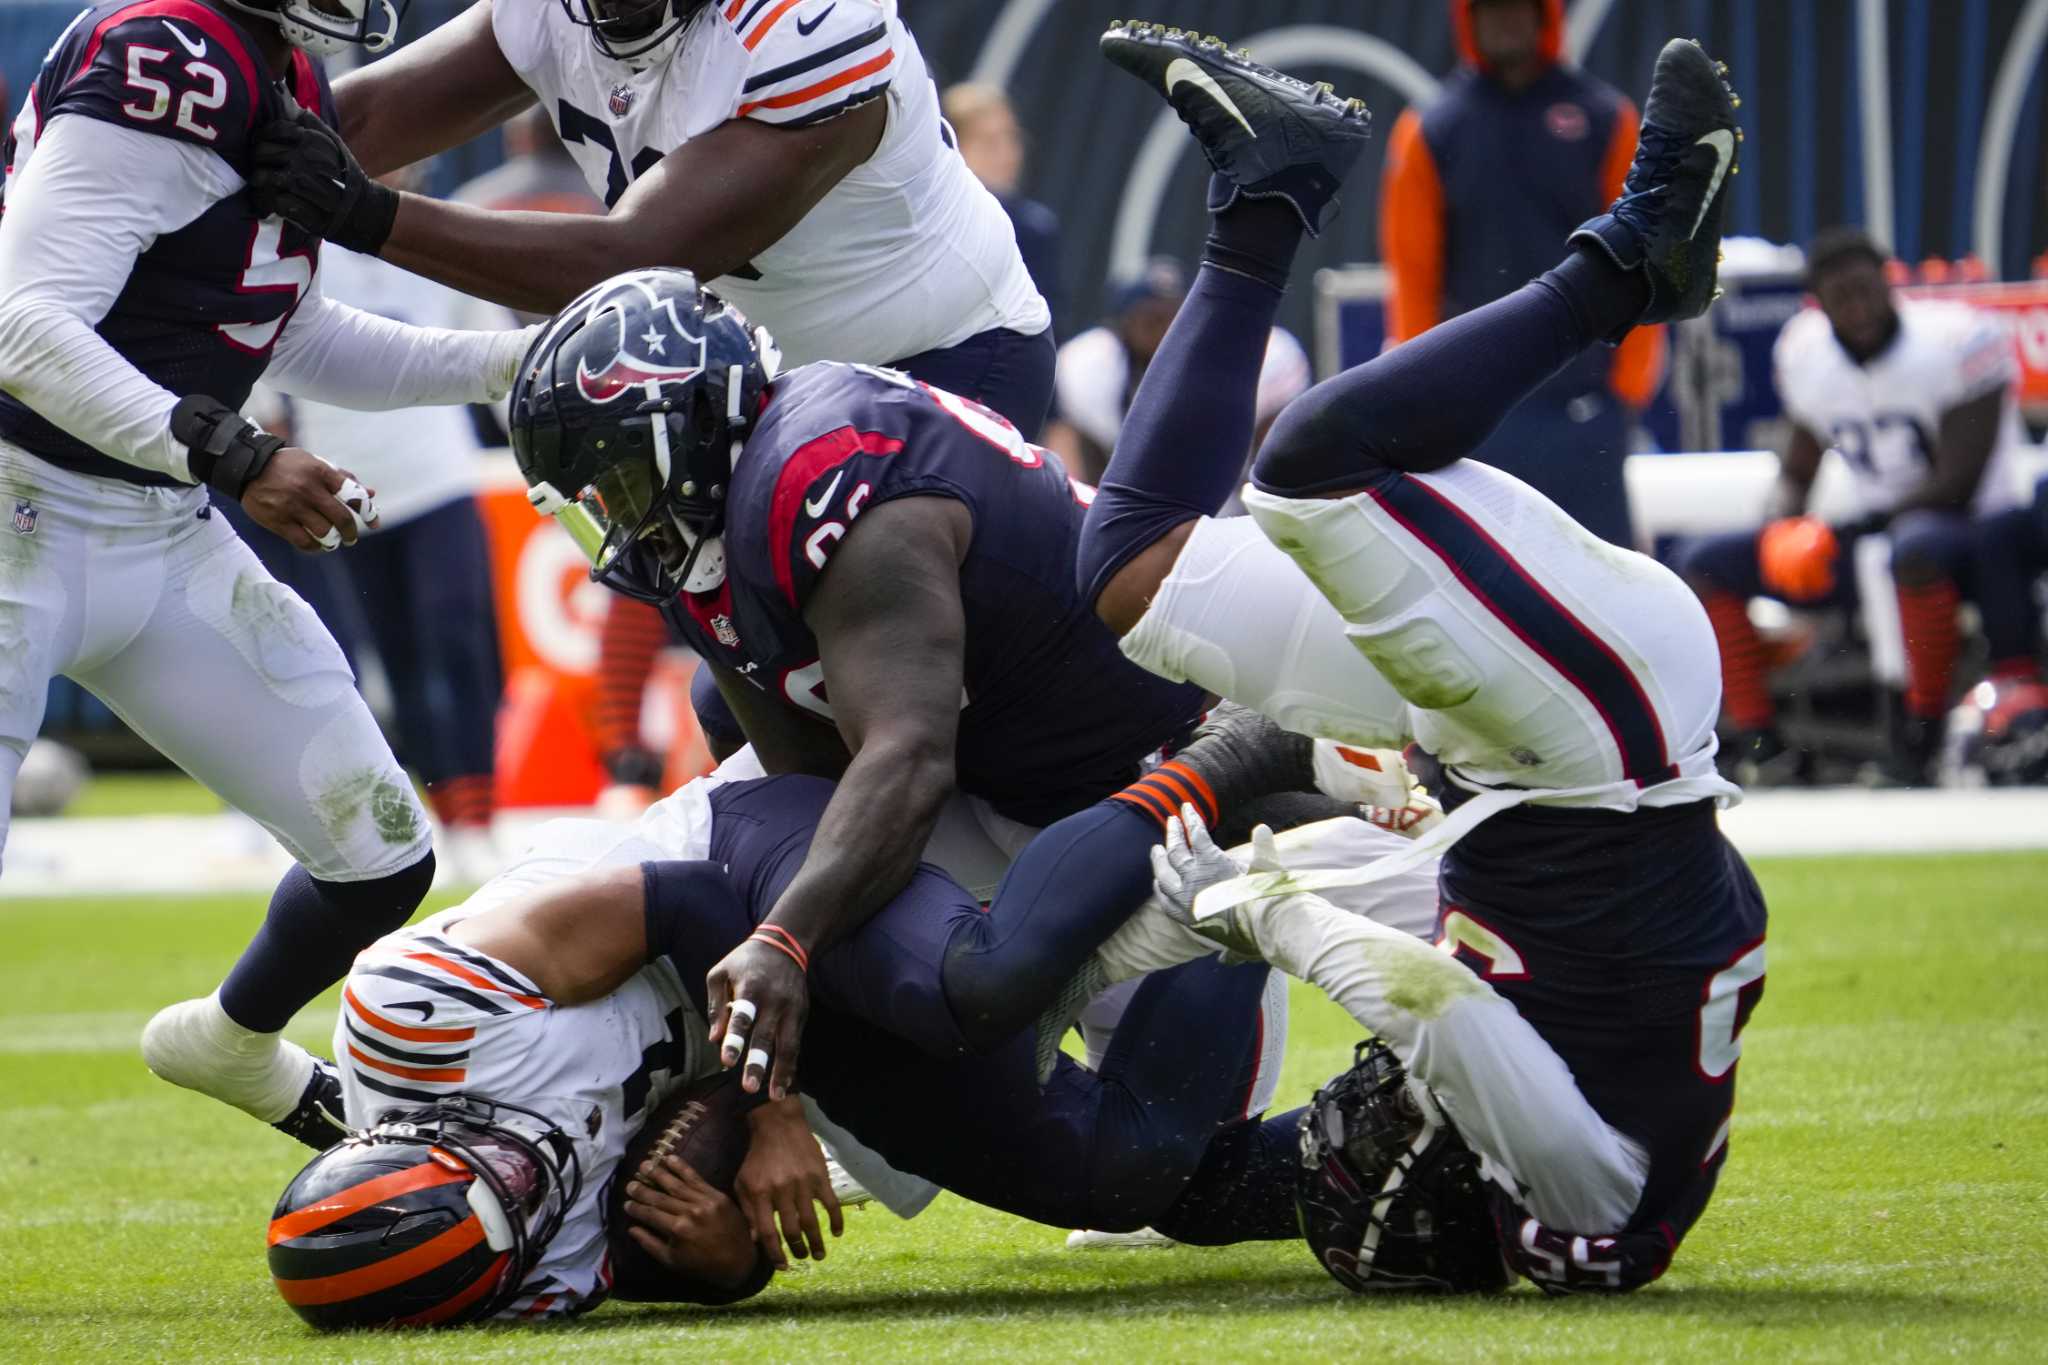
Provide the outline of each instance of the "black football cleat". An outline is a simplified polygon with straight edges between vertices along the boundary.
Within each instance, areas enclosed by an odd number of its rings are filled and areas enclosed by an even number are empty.
[[[341,1081],[337,1069],[328,1061],[315,1056],[312,1076],[293,1111],[271,1126],[317,1151],[325,1151],[341,1142],[348,1134]]]
[[[1717,278],[1729,177],[1736,172],[1742,134],[1735,114],[1740,102],[1725,80],[1726,66],[1711,59],[1697,41],[1676,38],[1661,51],[1645,105],[1637,152],[1621,196],[1606,213],[1582,225],[1569,239],[1572,245],[1597,251],[1623,270],[1642,272],[1650,287],[1650,303],[1630,327],[1701,316],[1718,295]]]
[[[1280,198],[1292,205],[1312,237],[1336,215],[1338,189],[1358,161],[1371,130],[1371,114],[1361,100],[1339,98],[1330,85],[1305,82],[1254,62],[1219,39],[1158,24],[1116,20],[1100,39],[1103,54],[1162,94],[1193,131],[1211,165],[1231,190],[1209,207],[1219,212],[1242,198]]]

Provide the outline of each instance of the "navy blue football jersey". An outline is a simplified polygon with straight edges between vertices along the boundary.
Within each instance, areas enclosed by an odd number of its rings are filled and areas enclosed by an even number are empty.
[[[41,130],[60,115],[82,116],[205,147],[246,179],[253,132],[287,111],[286,96],[332,123],[334,107],[324,72],[305,52],[295,52],[288,82],[272,80],[255,40],[233,18],[197,0],[141,0],[98,5],[80,15],[50,51],[30,91],[26,108],[5,137],[5,162],[11,169],[25,163]],[[257,219],[242,194],[233,194],[178,230],[162,234],[141,255],[98,331],[137,370],[175,395],[204,394],[239,408],[261,375],[278,336],[313,282],[319,241],[278,218]],[[52,425],[15,399],[0,393],[0,437],[64,468],[141,484],[166,485],[174,479],[105,456]]]
[[[1006,420],[978,404],[887,370],[823,362],[796,370],[776,381],[734,472],[725,538],[728,577],[717,593],[680,595],[666,610],[672,624],[703,654],[796,708],[830,720],[830,692],[803,612],[835,551],[863,511],[900,497],[941,496],[962,502],[973,519],[972,542],[959,574],[966,625],[965,693],[957,744],[958,783],[1014,820],[1045,824],[1126,786],[1143,756],[1185,734],[1203,707],[1199,689],[1159,678],[1127,661],[1074,583],[1078,538],[1090,489],[1071,480],[1054,455],[1027,444]]]
[[[1438,942],[1492,984],[1558,1053],[1601,1118],[1641,1147],[1650,1162],[1641,1202],[1624,1230],[1600,1238],[1542,1226],[1504,1195],[1493,1210],[1511,1266],[1552,1292],[1630,1290],[1657,1278],[1708,1203],[1727,1155],[1742,1030],[1764,993],[1767,907],[1747,864],[1720,833],[1711,801],[1690,805],[1624,812],[1524,806],[1487,819],[1448,851],[1442,864]]]

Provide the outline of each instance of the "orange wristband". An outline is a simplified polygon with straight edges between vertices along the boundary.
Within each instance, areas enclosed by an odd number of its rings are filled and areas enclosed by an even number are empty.
[[[764,923],[756,928],[750,936],[750,941],[760,941],[785,953],[796,963],[801,971],[808,973],[808,954],[799,941],[791,934],[779,926]]]

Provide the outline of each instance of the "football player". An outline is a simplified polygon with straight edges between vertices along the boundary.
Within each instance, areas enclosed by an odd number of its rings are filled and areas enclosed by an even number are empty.
[[[1741,778],[1773,784],[1804,777],[1811,757],[1787,745],[1777,729],[1762,645],[1748,616],[1748,599],[1768,594],[1799,605],[1842,605],[1854,601],[1853,545],[1866,534],[1886,535],[1904,633],[1907,679],[1903,715],[1887,772],[1897,783],[1925,785],[1940,744],[1959,647],[1957,608],[1966,595],[1980,606],[1995,681],[2034,680],[2037,618],[2028,577],[1980,569],[2025,497],[2013,459],[2021,439],[2016,364],[2008,332],[1994,319],[1959,301],[1896,298],[1884,274],[1890,258],[1864,232],[1843,229],[1821,235],[1808,253],[1807,286],[1819,304],[1788,321],[1775,346],[1776,384],[1793,427],[1763,529],[1702,538],[1680,548],[1675,562],[1707,606],[1721,651],[1727,712]],[[1825,449],[1839,450],[1854,476],[1858,510],[1845,525],[1831,527],[1808,512],[1809,495]]]
[[[358,691],[342,652],[309,608],[270,576],[208,503],[209,488],[303,550],[351,543],[375,514],[369,494],[339,469],[262,431],[238,412],[259,375],[283,391],[363,409],[483,401],[506,391],[528,336],[401,327],[323,298],[317,282],[318,239],[248,205],[250,130],[294,104],[331,117],[326,81],[313,54],[386,45],[396,18],[383,0],[118,0],[83,11],[50,51],[6,140],[8,171],[0,230],[0,491],[12,508],[11,530],[0,534],[0,837],[7,789],[40,725],[49,679],[62,673],[101,697],[140,735],[225,799],[262,823],[294,857],[256,937],[214,996],[169,1007],[148,1025],[144,1059],[162,1077],[221,1099],[317,1145],[335,1139],[336,1079],[278,1034],[297,1009],[344,973],[356,950],[409,918],[433,878],[430,824]]]
[[[1716,656],[1706,617],[1680,579],[1650,559],[1605,545],[1520,481],[1464,458],[1524,394],[1586,347],[1646,323],[1703,313],[1715,294],[1720,224],[1739,139],[1732,94],[1698,45],[1674,41],[1660,54],[1626,194],[1573,236],[1567,260],[1540,280],[1312,390],[1283,414],[1253,465],[1249,520],[1210,519],[1233,485],[1252,419],[1260,353],[1300,231],[1328,211],[1325,186],[1267,181],[1283,143],[1236,116],[1269,77],[1217,46],[1153,26],[1118,26],[1104,39],[1109,55],[1162,92],[1197,132],[1218,172],[1211,198],[1228,203],[1263,186],[1277,198],[1250,203],[1237,259],[1209,262],[1146,379],[1081,538],[1080,584],[1134,661],[1260,709],[1292,729],[1371,746],[1416,742],[1445,766],[1450,817],[1413,846],[1415,859],[1443,849],[1439,942],[1512,1006],[1568,1068],[1594,1111],[1644,1157],[1638,1175],[1587,1208],[1542,1198],[1528,1169],[1497,1195],[1514,1265],[1551,1288],[1628,1289],[1654,1278],[1708,1199],[1725,1157],[1739,1031],[1762,986],[1765,910],[1754,879],[1717,827],[1716,806],[1739,795],[1715,770]],[[1223,917],[1232,943],[1266,954],[1304,883],[1252,877],[1208,892],[1201,913]],[[1461,998],[1369,949],[1359,991],[1426,1019]],[[1443,1097],[1456,1126],[1483,1131],[1484,1091]],[[1354,1007],[1420,1070],[1417,1048],[1386,1020]],[[1346,1273],[1371,1283],[1369,1257]]]
[[[513,441],[538,508],[561,519],[592,554],[595,575],[620,591],[657,602],[701,655],[768,769],[840,776],[806,863],[771,918],[813,955],[847,933],[902,886],[953,788],[986,802],[983,824],[1012,853],[1028,832],[1127,784],[1144,756],[1184,734],[1204,704],[1201,688],[1167,681],[1129,663],[1075,588],[1073,563],[1089,491],[990,407],[897,371],[825,362],[778,373],[772,347],[730,303],[677,272],[638,272],[597,288],[557,317],[533,353],[512,402]],[[1287,129],[1294,151],[1267,170],[1276,184],[1307,178],[1331,192],[1360,154],[1370,123],[1362,105],[1289,81],[1245,107],[1261,127]],[[750,1005],[734,1032],[774,1052],[777,1087],[793,1073],[805,1006],[805,979],[788,956],[751,942],[718,967],[714,998]],[[1244,754],[1242,777],[1274,790],[1310,786],[1305,747]],[[1211,250],[1230,259],[1239,212],[1223,206]],[[1292,759],[1295,776],[1270,782],[1261,763]]]
[[[688,268],[772,331],[793,362],[831,359],[896,365],[927,381],[980,400],[1034,433],[1050,401],[1054,361],[1048,309],[1025,269],[1008,218],[955,151],[920,51],[888,0],[505,0],[476,5],[396,56],[352,73],[336,86],[343,142],[319,122],[300,118],[264,128],[257,198],[330,240],[515,309],[550,315],[599,281],[640,266]],[[537,101],[609,212],[580,219],[482,209],[391,192],[369,178],[463,143]]]
[[[532,853],[459,907],[388,936],[359,958],[345,986],[335,1037],[351,1123],[369,1133],[317,1159],[287,1192],[271,1230],[271,1265],[286,1300],[327,1327],[583,1312],[615,1286],[604,1212],[613,1183],[626,1179],[632,1241],[669,1274],[619,1286],[630,1297],[720,1302],[758,1291],[786,1244],[797,1257],[826,1252],[814,1202],[840,1230],[819,1154],[796,1100],[770,1101],[749,1117],[753,1146],[736,1186],[742,1210],[687,1169],[617,1170],[640,1124],[673,1087],[719,1070],[703,985],[708,967],[742,938],[776,939],[762,917],[798,864],[827,785],[802,775],[736,782],[715,774],[658,803],[633,826],[566,820],[544,828]],[[979,1202],[1058,1226],[1129,1228],[1153,1222],[1186,1242],[1292,1237],[1298,1115],[1245,1124],[1266,969],[1204,961],[1147,981],[1098,1072],[1062,1058],[1042,1091],[1029,1017],[1085,952],[1144,898],[1170,784],[1151,779],[1041,834],[986,911],[958,881],[926,866],[900,898],[817,962],[820,996],[800,1083],[805,1098],[889,1161]],[[1327,867],[1401,844],[1359,819],[1293,835],[1291,865]],[[1381,918],[1425,922],[1430,881],[1410,875],[1374,889]],[[415,1137],[446,1129],[477,1139],[436,1153]],[[498,1176],[526,1196],[535,1218],[508,1206]],[[490,1147],[488,1159],[461,1159],[465,1147]]]

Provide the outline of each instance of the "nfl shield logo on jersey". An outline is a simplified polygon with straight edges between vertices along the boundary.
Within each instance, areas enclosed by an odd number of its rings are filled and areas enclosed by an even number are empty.
[[[16,533],[22,535],[31,535],[35,533],[40,512],[27,500],[16,500],[13,513],[13,527]]]
[[[622,82],[612,87],[608,99],[608,108],[614,118],[622,118],[628,113],[635,98],[635,92]]]
[[[714,634],[719,643],[728,648],[738,648],[740,643],[739,637],[729,615],[720,614],[711,617],[709,623]]]

